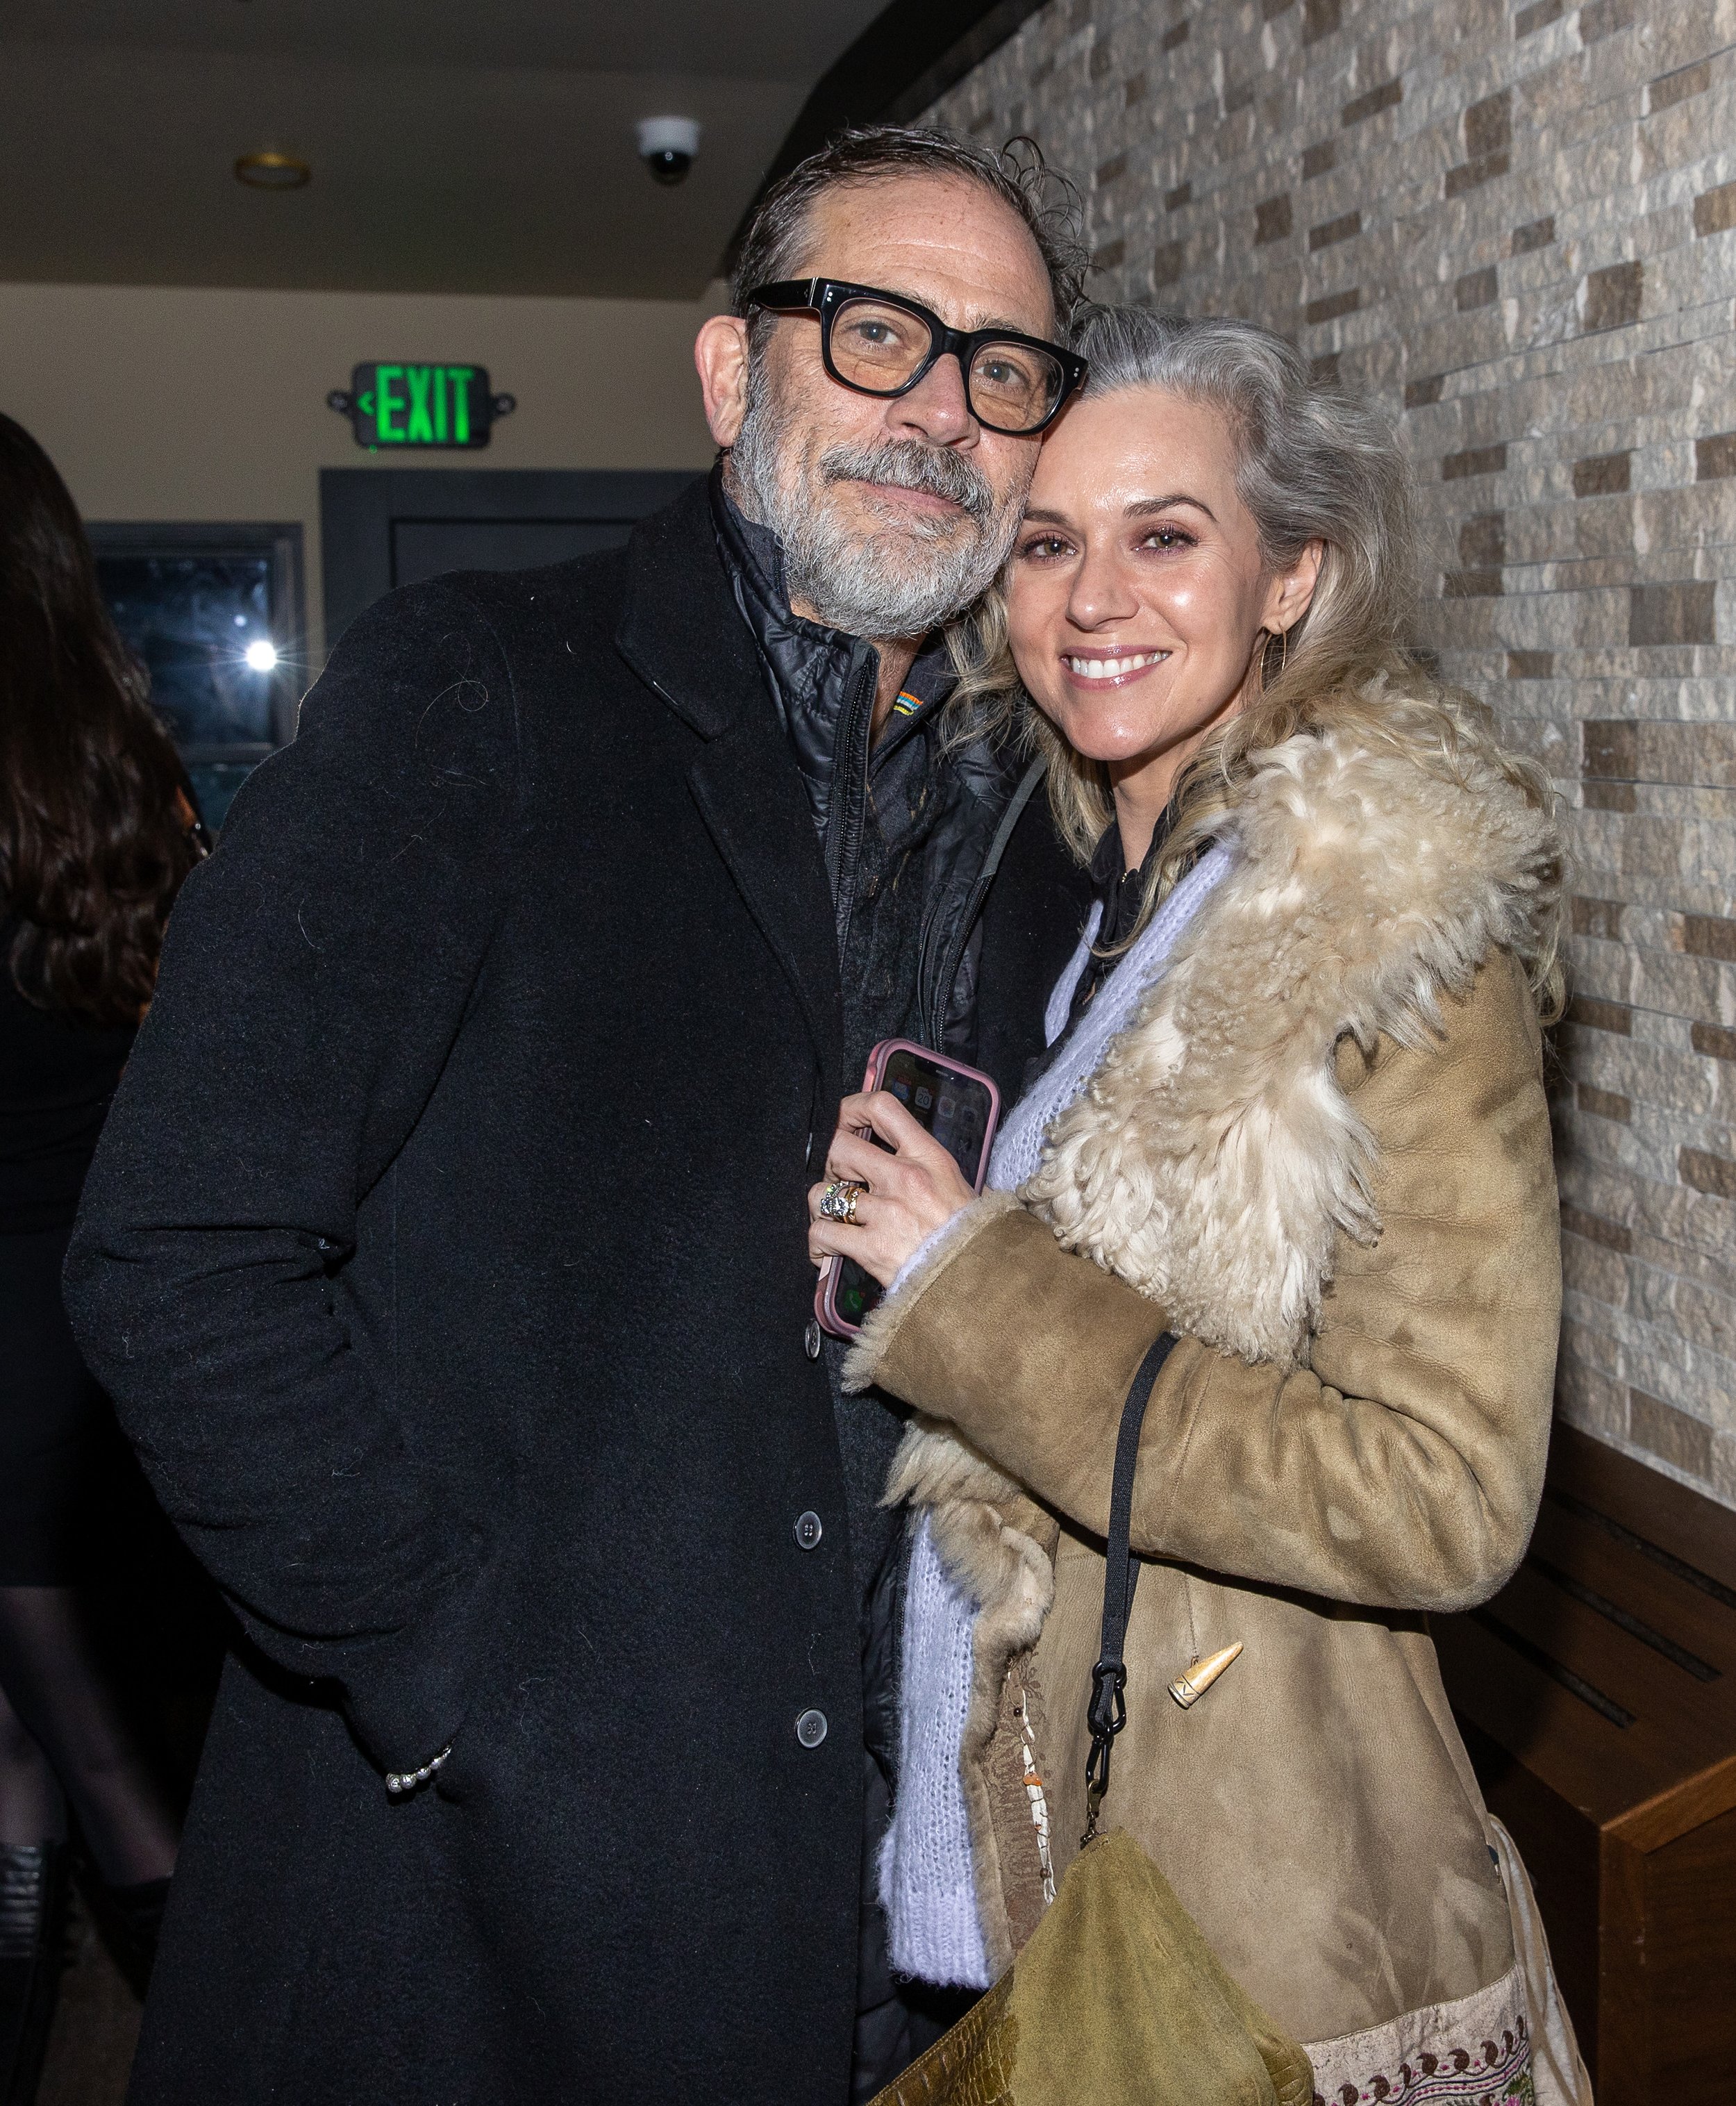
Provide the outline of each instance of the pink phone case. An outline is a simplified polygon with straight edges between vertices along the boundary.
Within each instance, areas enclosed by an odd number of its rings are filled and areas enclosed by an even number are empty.
[[[863,1091],[870,1094],[881,1087],[890,1058],[899,1051],[912,1052],[927,1063],[982,1085],[988,1092],[988,1111],[973,1189],[980,1194],[987,1175],[1000,1109],[1000,1092],[992,1078],[984,1073],[907,1038],[895,1038],[880,1042],[870,1051],[864,1075]],[[844,1319],[834,1305],[840,1265],[834,1261],[816,1288],[815,1313],[821,1328],[835,1337],[853,1338],[861,1327]]]

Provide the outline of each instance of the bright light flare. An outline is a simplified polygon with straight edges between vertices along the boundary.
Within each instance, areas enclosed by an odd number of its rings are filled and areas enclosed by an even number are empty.
[[[245,661],[248,667],[257,673],[269,673],[278,665],[279,655],[275,645],[267,639],[256,639],[247,645],[244,654]]]

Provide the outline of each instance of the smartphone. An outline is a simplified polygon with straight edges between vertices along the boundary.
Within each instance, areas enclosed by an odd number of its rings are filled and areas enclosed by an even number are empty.
[[[863,1091],[888,1090],[942,1144],[975,1191],[982,1191],[1000,1107],[999,1090],[988,1075],[906,1039],[889,1039],[877,1045],[868,1056]],[[884,1292],[879,1283],[852,1259],[834,1258],[816,1290],[816,1313],[821,1327],[835,1336],[853,1336]]]

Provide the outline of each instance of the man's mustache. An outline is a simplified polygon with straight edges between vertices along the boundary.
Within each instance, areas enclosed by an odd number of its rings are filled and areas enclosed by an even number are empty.
[[[992,518],[996,509],[993,490],[981,471],[952,451],[911,442],[893,442],[879,447],[833,447],[822,455],[819,467],[828,482],[859,481],[919,491],[957,504],[978,525]]]

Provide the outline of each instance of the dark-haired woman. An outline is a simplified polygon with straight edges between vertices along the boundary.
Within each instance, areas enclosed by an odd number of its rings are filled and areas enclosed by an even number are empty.
[[[202,849],[178,759],[147,702],[145,676],[126,652],[100,598],[92,554],[72,498],[45,453],[19,425],[0,415],[0,2098],[21,2103],[33,2097],[55,1992],[69,1812],[110,1902],[109,1914],[146,1963],[176,1853],[176,1824],[139,1754],[100,1662],[80,1603],[90,1551],[92,1487],[108,1424],[106,1402],[81,1361],[60,1306],[60,1271],[86,1170],[153,983],[163,926],[177,887]]]

